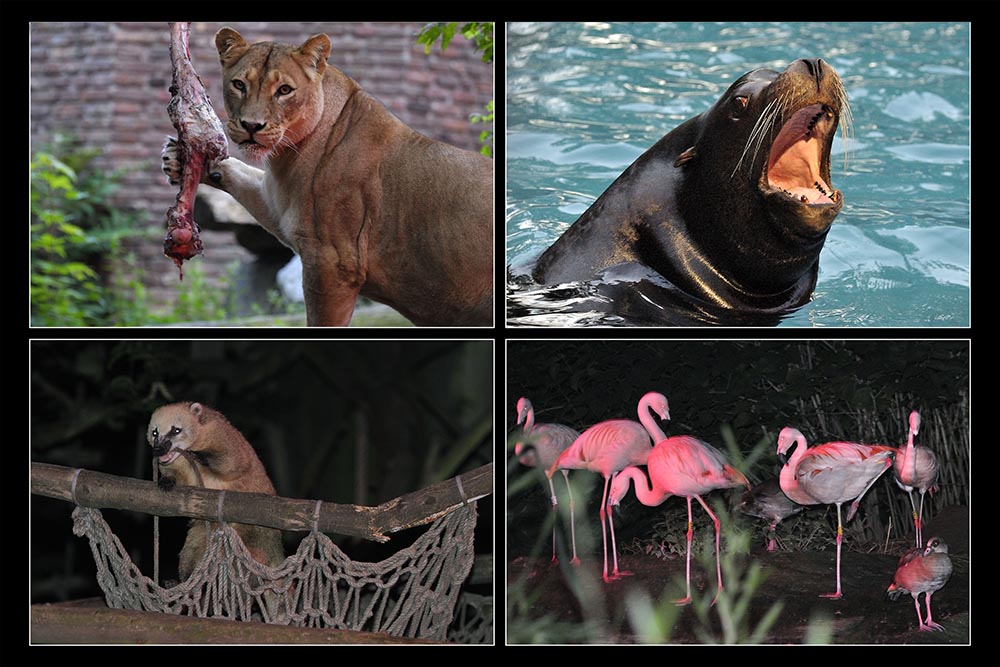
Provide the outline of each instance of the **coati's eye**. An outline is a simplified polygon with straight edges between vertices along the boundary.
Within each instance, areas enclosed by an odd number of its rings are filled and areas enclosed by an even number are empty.
[[[241,92],[245,91],[246,87],[244,82],[238,79],[234,79],[231,83],[233,88]]]
[[[177,435],[181,433],[181,429],[175,426],[170,428],[170,430],[167,437],[172,437]]]
[[[289,84],[284,84],[278,88],[277,93],[278,96],[284,96],[290,94],[294,90]]]
[[[158,427],[154,427],[151,433],[151,436],[154,441],[159,439]]]

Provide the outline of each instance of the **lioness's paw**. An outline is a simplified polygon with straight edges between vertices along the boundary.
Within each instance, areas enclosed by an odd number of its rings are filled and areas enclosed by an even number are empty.
[[[176,186],[181,184],[182,166],[179,155],[177,140],[173,137],[168,136],[165,141],[161,151],[162,161],[162,169],[171,184]]]

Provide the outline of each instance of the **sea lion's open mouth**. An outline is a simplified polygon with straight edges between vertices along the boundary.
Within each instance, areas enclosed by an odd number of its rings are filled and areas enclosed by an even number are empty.
[[[813,205],[820,204],[835,205],[842,202],[842,194],[827,183],[829,172],[829,147],[837,125],[837,116],[833,108],[825,104],[818,103],[804,107],[796,112],[783,126],[772,144],[766,167],[761,178],[761,189],[767,192],[779,192],[799,203]]]

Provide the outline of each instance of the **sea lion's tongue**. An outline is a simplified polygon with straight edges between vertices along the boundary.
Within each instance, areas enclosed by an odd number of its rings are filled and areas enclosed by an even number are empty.
[[[820,167],[822,159],[823,141],[832,126],[832,114],[823,104],[815,104],[799,110],[786,122],[773,142],[768,162],[768,184],[805,203],[834,203],[832,196],[835,190],[825,182],[821,175]]]

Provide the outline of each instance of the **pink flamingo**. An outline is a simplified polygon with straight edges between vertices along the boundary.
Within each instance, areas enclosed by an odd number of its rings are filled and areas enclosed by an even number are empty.
[[[788,498],[780,488],[780,481],[776,478],[772,478],[755,486],[743,494],[740,505],[740,510],[746,514],[769,521],[769,536],[767,551],[773,553],[776,549],[776,538],[775,531],[777,524],[788,517],[803,511],[805,507],[794,502]]]
[[[936,455],[928,448],[914,445],[913,438],[918,433],[921,419],[918,411],[912,411],[909,416],[909,428],[907,445],[898,449],[893,468],[894,477],[898,486],[908,493],[911,502],[912,514],[915,526],[916,547],[921,547],[924,543],[922,539],[922,515],[925,493],[936,485],[939,471],[939,465]],[[913,491],[918,490],[920,494],[919,514],[915,503]]]
[[[685,605],[691,602],[690,583],[691,547],[693,528],[691,499],[696,498],[714,522],[716,536],[717,592],[712,604],[716,602],[723,588],[720,559],[720,521],[700,496],[716,489],[730,488],[743,485],[749,488],[750,484],[743,474],[728,464],[723,454],[709,444],[690,436],[676,436],[660,440],[649,453],[647,465],[651,483],[647,484],[646,475],[638,468],[633,466],[623,469],[612,484],[608,504],[616,506],[628,491],[630,482],[635,481],[636,497],[646,506],[656,506],[672,495],[687,497],[688,515],[686,581],[687,597],[673,601],[679,605]]]
[[[841,505],[845,502],[855,499],[846,519],[851,520],[860,500],[882,474],[892,466],[896,448],[878,445],[864,445],[847,442],[831,442],[807,448],[805,437],[796,428],[786,427],[779,433],[777,453],[783,464],[779,479],[782,491],[793,501],[802,505],[836,504],[838,517],[837,544],[837,587],[835,593],[821,595],[835,600],[842,597],[840,571],[842,534]],[[786,452],[795,447],[790,457]]]
[[[579,432],[567,426],[554,423],[543,423],[535,424],[533,406],[528,398],[522,396],[517,402],[518,424],[524,424],[522,432],[527,441],[518,441],[515,445],[515,455],[519,457],[519,462],[528,467],[539,467],[546,471],[555,461],[561,452],[571,445],[580,436]],[[570,520],[573,557],[570,563],[579,565],[575,544],[574,503],[571,486],[568,481],[568,470],[562,470],[570,500]],[[551,479],[547,477],[551,495],[551,504],[553,512],[557,512],[557,499]],[[552,562],[558,562],[556,552],[556,525],[553,521],[552,552]]]
[[[625,419],[608,420],[589,427],[560,455],[546,473],[550,478],[557,469],[586,469],[603,474],[605,481],[599,513],[601,521],[604,556],[603,580],[607,582],[632,573],[620,572],[618,566],[613,521],[610,510],[606,512],[609,484],[619,471],[628,466],[645,464],[653,441],[661,440],[666,437],[649,411],[655,412],[661,419],[669,419],[668,403],[664,395],[650,391],[640,399],[638,406],[639,423]],[[614,566],[610,579],[608,574],[606,517],[610,528]]]
[[[942,626],[933,621],[931,613],[931,595],[943,587],[952,574],[952,565],[948,552],[948,547],[939,537],[929,539],[925,548],[916,547],[909,550],[900,560],[892,583],[887,590],[888,597],[895,601],[905,593],[910,593],[914,601],[915,608],[918,615],[919,631],[928,631],[945,630]],[[918,599],[921,592],[926,593],[925,599],[927,615],[926,621],[922,618]]]

